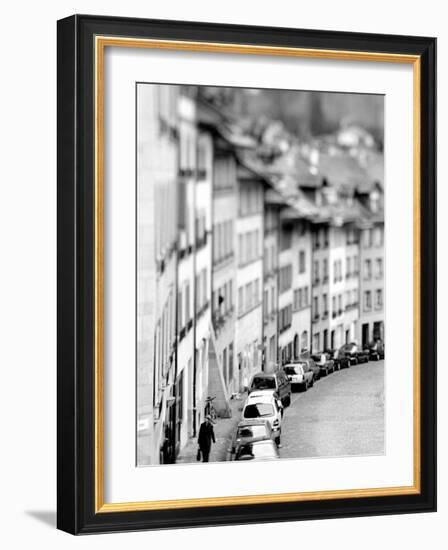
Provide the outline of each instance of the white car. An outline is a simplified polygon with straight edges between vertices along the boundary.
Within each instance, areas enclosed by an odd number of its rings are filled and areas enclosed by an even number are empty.
[[[302,387],[305,392],[308,388],[313,386],[314,382],[314,374],[307,362],[302,362],[300,363],[295,363],[289,364],[284,366],[284,370],[291,384],[291,387],[298,386]]]
[[[283,407],[274,390],[257,390],[249,394],[242,411],[242,419],[264,419],[269,421],[273,434],[273,438],[278,445],[280,445],[281,431],[281,425],[283,413]]]

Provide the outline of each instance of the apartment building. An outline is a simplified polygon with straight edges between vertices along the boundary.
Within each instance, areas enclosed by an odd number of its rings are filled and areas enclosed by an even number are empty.
[[[172,206],[177,201],[177,157],[178,153],[177,132],[177,110],[178,88],[169,86],[155,86],[143,84],[137,86],[137,142],[139,150],[137,172],[137,266],[137,381],[137,415],[138,465],[145,465],[174,461],[174,442],[175,420],[172,406],[176,364],[176,264],[177,216],[172,214]]]
[[[384,224],[378,223],[369,228],[362,229],[361,244],[361,252],[362,272],[360,280],[360,294],[361,298],[360,311],[360,341],[363,345],[373,340],[380,339],[384,340],[384,255],[383,251],[384,231]]]
[[[173,408],[175,420],[175,447],[177,454],[190,437],[196,434],[203,416],[204,404],[208,391],[208,369],[211,314],[210,304],[211,290],[211,243],[212,143],[208,136],[198,132],[196,100],[193,87],[180,88],[178,104],[179,132],[179,168],[178,225],[177,304],[178,338],[177,362]]]
[[[262,299],[263,277],[263,246],[264,224],[264,201],[265,181],[251,170],[239,162],[237,168],[237,217],[235,223],[237,259],[236,284],[237,292],[237,307],[235,327],[235,349],[238,375],[238,385],[239,389],[247,387],[253,374],[262,369],[262,353],[263,345],[262,336],[263,322]]]
[[[278,257],[280,222],[280,211],[284,204],[280,195],[272,190],[266,190],[265,197],[264,236],[263,241],[264,245],[263,260],[263,370],[267,372],[272,372],[276,369],[278,362]]]
[[[215,139],[213,174],[213,217],[212,296],[212,317],[218,363],[221,369],[227,400],[231,394],[239,391],[239,382],[237,369],[235,368],[236,288],[237,258],[235,253],[236,247],[236,226],[238,195],[238,188],[236,178],[236,160],[232,148],[220,139]]]
[[[344,306],[344,343],[355,342],[359,342],[358,338],[359,306],[359,245],[359,230],[355,223],[345,225],[345,236],[346,240],[345,251],[345,283]]]

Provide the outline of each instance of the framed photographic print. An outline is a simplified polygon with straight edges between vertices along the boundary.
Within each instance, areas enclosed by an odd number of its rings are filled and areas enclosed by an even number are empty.
[[[73,534],[433,511],[436,505],[436,376],[435,39],[76,15],[58,22],[58,527]]]

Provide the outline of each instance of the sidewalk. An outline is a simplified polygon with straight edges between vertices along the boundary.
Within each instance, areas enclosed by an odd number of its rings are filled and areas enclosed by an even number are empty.
[[[247,395],[245,392],[230,400],[231,418],[217,418],[214,428],[216,443],[212,445],[209,461],[216,462],[225,461],[227,457],[227,452],[235,429],[241,418],[241,410]],[[196,458],[198,447],[197,436],[189,440],[176,459],[176,463],[186,463],[197,462]]]

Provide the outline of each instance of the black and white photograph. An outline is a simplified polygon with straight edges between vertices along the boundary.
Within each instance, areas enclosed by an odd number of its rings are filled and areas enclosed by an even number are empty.
[[[384,235],[384,95],[140,83],[136,83],[137,311],[136,329],[137,361],[137,465],[382,455],[385,451],[384,401],[385,338]]]

